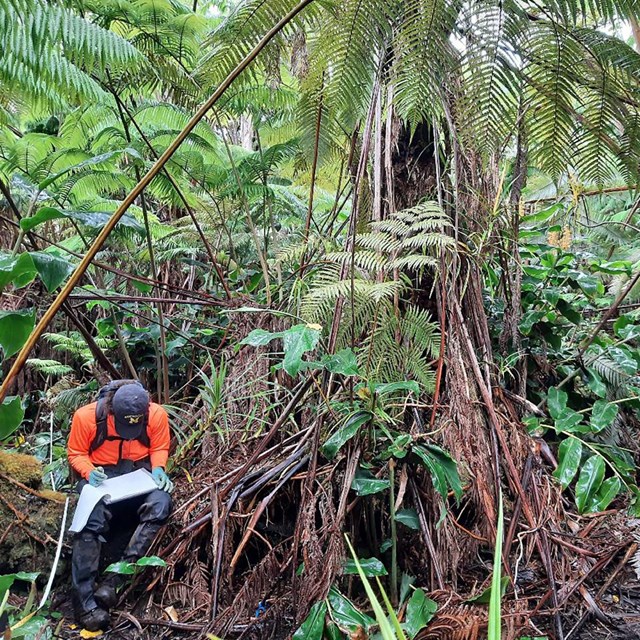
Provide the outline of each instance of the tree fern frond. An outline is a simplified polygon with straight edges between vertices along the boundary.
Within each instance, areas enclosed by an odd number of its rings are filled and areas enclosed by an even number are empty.
[[[27,365],[36,371],[45,375],[58,376],[67,375],[65,374],[73,373],[73,367],[63,364],[56,360],[52,359],[29,358],[26,363]]]

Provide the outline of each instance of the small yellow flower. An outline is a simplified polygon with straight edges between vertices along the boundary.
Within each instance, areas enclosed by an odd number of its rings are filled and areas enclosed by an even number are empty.
[[[559,247],[560,245],[560,233],[557,231],[550,231],[547,235],[547,243],[551,246],[555,247]]]
[[[566,224],[563,229],[562,235],[560,239],[559,246],[563,251],[569,250],[572,244],[572,236],[571,229]]]

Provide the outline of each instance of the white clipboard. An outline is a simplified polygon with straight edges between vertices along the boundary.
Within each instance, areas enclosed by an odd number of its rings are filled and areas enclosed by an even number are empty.
[[[69,531],[73,533],[78,533],[84,528],[93,509],[102,499],[107,505],[149,493],[158,488],[151,474],[146,469],[139,469],[133,472],[105,480],[99,487],[94,487],[88,484],[84,486],[80,495]]]

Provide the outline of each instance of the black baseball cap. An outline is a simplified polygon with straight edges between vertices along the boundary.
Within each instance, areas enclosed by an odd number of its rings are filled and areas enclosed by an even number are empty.
[[[128,440],[132,440],[136,439],[146,430],[148,419],[150,399],[148,393],[141,384],[136,382],[132,384],[128,384],[119,388],[115,393],[112,400],[112,412],[114,416],[115,427],[116,431],[121,438]]]

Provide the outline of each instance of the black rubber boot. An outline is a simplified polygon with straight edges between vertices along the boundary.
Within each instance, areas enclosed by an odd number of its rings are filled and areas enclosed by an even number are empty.
[[[77,618],[77,622],[85,629],[89,631],[99,631],[108,629],[110,625],[110,618],[108,612],[97,606],[92,610],[83,614]]]
[[[145,555],[157,534],[163,525],[155,522],[141,522],[135,530],[124,552],[124,557],[127,562],[134,562]]]
[[[117,591],[125,583],[125,577],[119,574],[113,573],[103,580],[95,592],[95,598],[100,606],[108,610],[112,608],[116,605],[118,600]]]
[[[134,532],[124,552],[123,557],[129,562],[134,562],[145,555],[158,532],[167,520],[171,512],[172,504],[170,495],[164,491],[158,490],[153,490],[146,498],[138,512],[140,517],[140,523]]]
[[[72,583],[74,606],[78,623],[88,630],[95,631],[109,627],[109,617],[107,612],[99,608],[94,596],[94,585],[99,569],[100,553],[102,544],[97,534],[89,532],[81,532],[74,538],[72,561]]]

